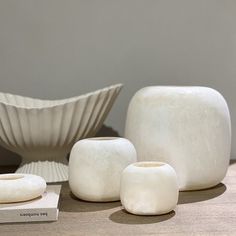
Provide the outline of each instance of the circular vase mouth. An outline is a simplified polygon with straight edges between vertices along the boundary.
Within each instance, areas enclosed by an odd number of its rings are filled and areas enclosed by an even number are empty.
[[[166,165],[166,163],[162,162],[148,161],[150,162],[138,162],[133,164],[134,166],[144,168],[156,168]]]
[[[121,137],[95,137],[93,138],[88,138],[88,140],[95,140],[96,142],[96,140],[100,141],[104,141],[115,140],[119,139]]]
[[[0,180],[15,180],[24,178],[24,175],[16,174],[3,174],[5,175],[0,175]]]

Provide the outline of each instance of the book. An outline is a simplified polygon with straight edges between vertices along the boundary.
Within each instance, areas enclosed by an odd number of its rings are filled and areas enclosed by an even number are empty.
[[[58,204],[61,187],[61,185],[48,185],[43,195],[35,199],[23,202],[15,203],[8,203],[0,204],[0,223],[21,222],[25,222],[48,221],[56,221],[58,218]]]

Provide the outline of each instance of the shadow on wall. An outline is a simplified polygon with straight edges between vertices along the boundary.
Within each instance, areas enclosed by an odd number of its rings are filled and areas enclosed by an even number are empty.
[[[21,157],[18,155],[6,149],[1,146],[0,147],[0,166],[13,165],[19,165],[21,162]],[[104,124],[95,136],[97,137],[114,136],[119,136],[118,132],[116,131],[111,127],[109,127],[105,125]]]
[[[0,147],[0,166],[11,165],[19,165],[21,161],[21,157],[15,153],[12,152],[6,149],[1,146]]]
[[[120,137],[119,133],[111,127],[109,127],[105,125],[104,124],[95,136],[98,137],[110,137],[108,136],[113,137]]]

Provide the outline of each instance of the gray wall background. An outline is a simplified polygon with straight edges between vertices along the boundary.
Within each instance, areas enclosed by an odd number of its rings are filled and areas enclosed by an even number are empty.
[[[212,87],[220,91],[228,102],[231,112],[233,133],[236,123],[236,94],[235,90],[236,68],[236,1],[230,0],[105,0],[0,0],[0,91],[35,97],[52,99],[69,97],[91,91],[109,85],[120,82],[126,84],[105,123],[123,135],[127,106],[132,96],[139,88],[150,85],[199,85]],[[1,149],[0,156],[0,164],[8,164],[14,162],[15,158],[10,158],[11,154],[5,150]],[[236,157],[236,139],[233,134],[232,151],[232,157]]]

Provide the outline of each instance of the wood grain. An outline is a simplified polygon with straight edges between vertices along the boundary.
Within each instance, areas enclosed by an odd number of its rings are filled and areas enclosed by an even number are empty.
[[[60,206],[59,221],[50,223],[30,223],[0,224],[0,236],[30,235],[39,236],[46,235],[48,236],[55,235],[67,236],[90,235],[178,235],[236,235],[236,161],[230,165],[226,176],[222,183],[213,188],[205,190],[199,191],[184,192],[180,193],[179,202],[177,208],[172,212],[168,214],[160,216],[151,216],[147,217],[141,216],[136,216],[126,213],[121,206],[120,202],[106,203],[91,203],[78,200],[72,195],[69,189],[68,183],[63,184],[60,202]],[[7,167],[1,169],[1,172],[7,172]]]

